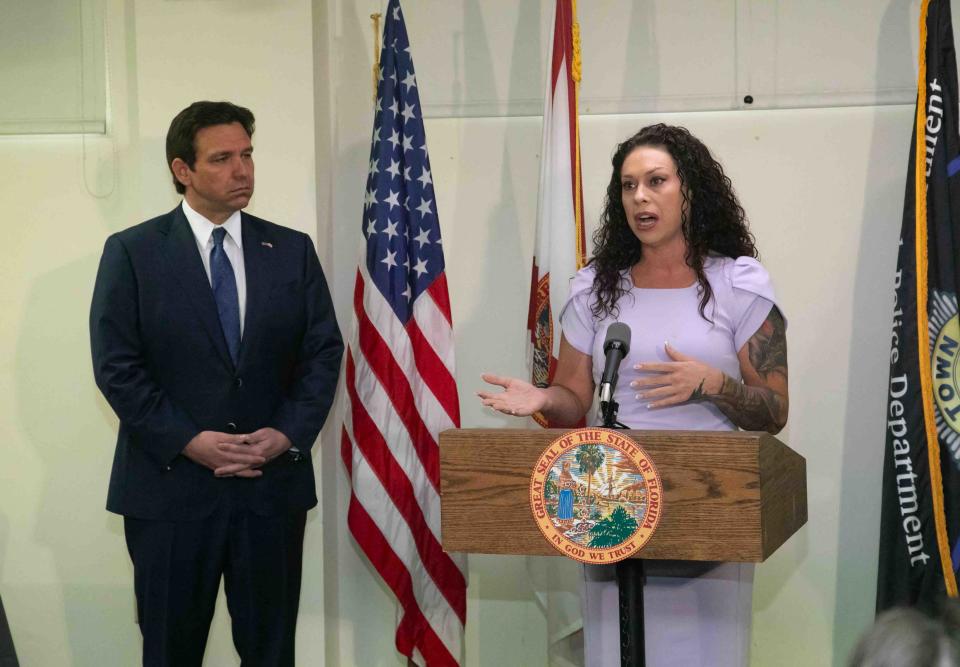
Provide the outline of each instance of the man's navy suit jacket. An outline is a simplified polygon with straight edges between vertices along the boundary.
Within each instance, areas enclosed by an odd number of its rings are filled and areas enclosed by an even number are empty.
[[[171,212],[108,237],[97,275],[90,316],[91,345],[96,382],[120,420],[106,509],[126,516],[146,519],[185,520],[207,517],[228,494],[255,513],[269,515],[305,510],[317,504],[310,452],[332,404],[343,348],[327,284],[309,236],[243,213],[241,226],[247,290],[244,330],[236,367],[231,360],[218,317],[215,301],[195,240],[181,206]],[[213,472],[180,454],[194,435],[204,430],[244,434],[270,426],[284,433],[300,453],[286,452],[263,466],[261,478],[216,478]]]

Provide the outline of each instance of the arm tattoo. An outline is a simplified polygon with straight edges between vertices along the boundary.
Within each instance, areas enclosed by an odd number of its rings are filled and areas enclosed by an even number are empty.
[[[713,403],[740,428],[747,430],[778,432],[786,422],[787,404],[782,397],[767,387],[748,386],[725,375],[720,394],[709,396]]]
[[[748,430],[765,430],[776,434],[786,424],[788,405],[786,392],[787,382],[787,361],[785,323],[778,309],[774,305],[765,321],[747,344],[749,361],[763,385],[747,385],[725,375],[719,393],[707,397],[739,427]],[[781,388],[777,392],[774,387]]]
[[[748,342],[748,350],[750,361],[759,375],[765,379],[772,373],[779,373],[786,376],[787,360],[785,328],[785,323],[778,309],[774,306],[760,328]]]
[[[704,385],[706,378],[702,378],[701,382],[697,388],[693,390],[688,400],[698,400],[704,397],[705,394],[704,389]]]

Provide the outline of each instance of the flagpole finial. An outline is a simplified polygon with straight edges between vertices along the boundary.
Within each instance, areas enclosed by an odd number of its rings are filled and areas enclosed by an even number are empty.
[[[375,104],[377,96],[377,88],[379,80],[379,58],[380,54],[379,43],[379,37],[380,31],[379,27],[382,14],[378,12],[370,15],[370,17],[373,22],[374,39],[373,42],[374,54],[372,71],[373,101]]]

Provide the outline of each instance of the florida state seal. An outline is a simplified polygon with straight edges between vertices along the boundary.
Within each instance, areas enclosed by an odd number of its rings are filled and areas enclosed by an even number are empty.
[[[660,476],[654,464],[641,445],[621,432],[602,428],[584,428],[565,433],[546,448],[534,467],[530,483],[530,502],[533,518],[549,543],[562,554],[584,563],[609,564],[630,557],[647,543],[655,531],[663,512],[663,490]]]

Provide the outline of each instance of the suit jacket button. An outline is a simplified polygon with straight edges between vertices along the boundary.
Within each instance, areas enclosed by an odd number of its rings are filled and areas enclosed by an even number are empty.
[[[170,465],[166,465],[163,470],[166,472],[169,472],[172,468],[172,466]]]
[[[243,384],[243,382],[242,377],[237,377],[235,380],[236,387],[239,388],[237,389],[242,388]]]
[[[235,433],[237,430],[237,425],[233,422],[228,422],[226,426],[230,431]]]

